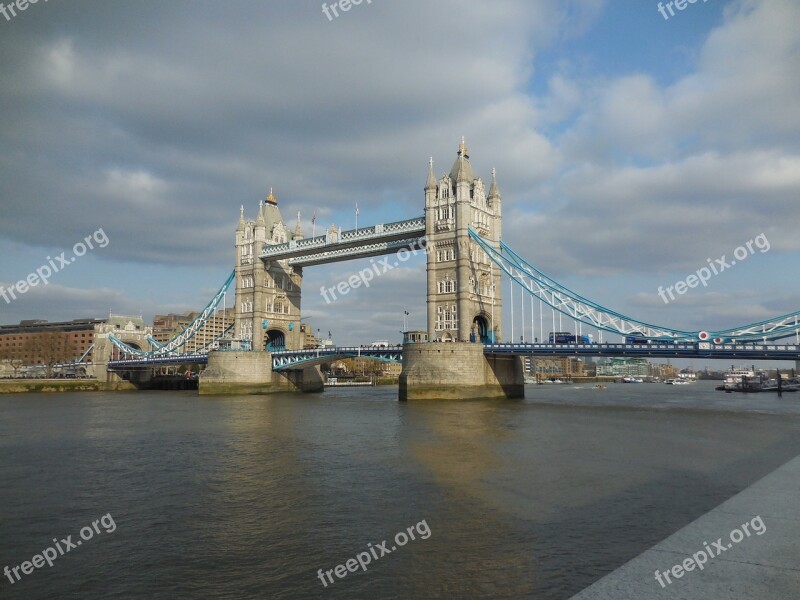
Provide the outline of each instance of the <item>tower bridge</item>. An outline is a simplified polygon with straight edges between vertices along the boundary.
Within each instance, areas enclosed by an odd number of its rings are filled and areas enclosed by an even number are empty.
[[[260,204],[256,218],[247,220],[242,207],[235,235],[236,260],[233,273],[198,318],[173,340],[144,349],[109,336],[116,353],[108,363],[110,373],[184,361],[208,365],[201,376],[200,393],[265,393],[288,390],[314,391],[323,389],[319,363],[365,350],[356,348],[303,350],[304,336],[300,326],[303,268],[424,248],[426,256],[427,343],[406,344],[401,348],[359,354],[403,363],[400,384],[400,398],[519,396],[523,394],[522,355],[659,356],[694,358],[800,360],[800,312],[725,330],[696,331],[657,326],[620,314],[574,292],[543,273],[502,241],[502,198],[494,169],[488,185],[474,173],[466,143],[462,140],[450,172],[437,177],[431,158],[424,188],[424,214],[410,219],[342,231],[332,225],[322,235],[305,238],[299,220],[293,229],[284,222],[273,190]],[[636,339],[637,344],[513,344],[503,341],[501,277],[507,277],[525,298],[537,301],[582,327]],[[235,321],[199,353],[187,356],[181,348],[216,311],[229,288],[235,287]],[[794,338],[794,344],[776,344],[776,339]]]

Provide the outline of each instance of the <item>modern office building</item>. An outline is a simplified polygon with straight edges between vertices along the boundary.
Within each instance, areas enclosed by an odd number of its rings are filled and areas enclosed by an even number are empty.
[[[235,307],[230,307],[224,310],[217,311],[195,335],[187,341],[183,348],[185,352],[192,353],[200,351],[222,335],[235,321]],[[179,334],[191,324],[200,313],[196,311],[190,311],[183,313],[174,313],[154,316],[152,328],[152,338],[163,345]]]

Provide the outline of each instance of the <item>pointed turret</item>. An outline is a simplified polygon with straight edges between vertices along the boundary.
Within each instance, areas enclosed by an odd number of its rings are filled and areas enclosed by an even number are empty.
[[[465,182],[472,183],[475,179],[473,170],[469,158],[468,150],[465,143],[465,139],[462,135],[461,143],[457,154],[457,158],[450,172],[450,178],[456,183]]]
[[[301,214],[298,210],[297,216],[296,225],[294,230],[293,239],[297,240],[305,238],[304,237],[301,224]]]
[[[437,185],[436,179],[434,171],[434,162],[432,156],[429,161],[429,171],[425,187],[425,191],[431,190],[435,190]]]
[[[257,217],[256,222],[256,227],[264,227],[266,224],[264,216],[264,205],[263,201],[259,201],[259,208]]]
[[[500,199],[501,195],[499,189],[496,179],[496,170],[494,167],[492,170],[492,180],[491,185],[489,191],[488,198],[491,200],[496,199]]]
[[[241,205],[240,210],[240,218],[237,227],[237,232],[244,231],[245,227],[244,212],[244,207],[245,206]]]

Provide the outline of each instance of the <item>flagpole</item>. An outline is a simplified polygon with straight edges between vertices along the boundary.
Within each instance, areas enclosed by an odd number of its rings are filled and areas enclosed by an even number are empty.
[[[312,217],[312,238],[317,237],[315,236],[316,218],[316,211],[315,211]]]
[[[356,225],[356,232],[358,232],[358,219],[359,213],[358,204],[356,203],[355,213]]]

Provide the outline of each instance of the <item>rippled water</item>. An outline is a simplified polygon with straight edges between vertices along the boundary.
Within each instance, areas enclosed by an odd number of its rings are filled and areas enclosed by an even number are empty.
[[[800,453],[800,396],[720,394],[707,382],[690,386],[614,385],[603,391],[587,386],[529,386],[523,401],[396,402],[397,388],[343,388],[319,395],[209,398],[189,392],[0,396],[0,568],[17,566],[68,534],[79,540],[79,530],[110,512],[117,530],[100,534],[13,584],[0,578],[1,598],[567,598]],[[412,541],[358,571],[323,587],[316,572],[330,570],[385,540],[424,520],[431,537]]]

